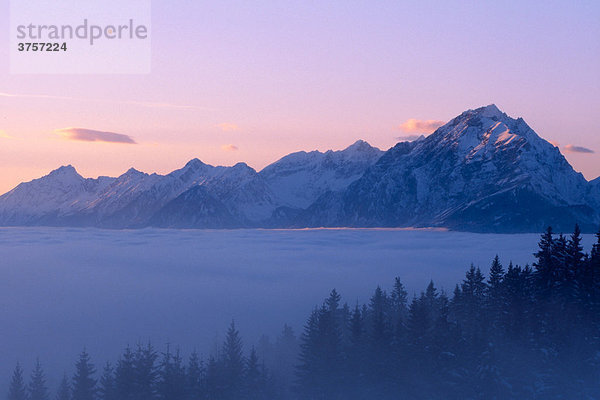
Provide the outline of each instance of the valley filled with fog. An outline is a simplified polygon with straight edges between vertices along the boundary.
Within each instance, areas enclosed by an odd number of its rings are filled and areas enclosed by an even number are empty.
[[[371,229],[258,230],[171,230],[149,229],[126,231],[65,228],[0,228],[0,376],[8,378],[18,360],[28,372],[38,356],[44,366],[52,389],[65,371],[69,374],[79,352],[85,347],[100,370],[106,360],[115,360],[125,346],[151,341],[160,352],[168,345],[180,348],[184,356],[195,350],[207,357],[221,341],[230,322],[234,319],[248,347],[257,342],[263,333],[275,338],[285,323],[291,325],[298,336],[310,311],[335,288],[350,305],[367,302],[375,285],[390,290],[395,276],[399,276],[408,290],[409,298],[423,290],[433,277],[436,286],[451,293],[472,262],[486,273],[496,253],[505,265],[510,261],[522,265],[532,262],[539,238],[538,234],[498,235],[429,230]],[[593,237],[584,234],[584,248],[589,252]],[[0,390],[9,383],[1,381]]]

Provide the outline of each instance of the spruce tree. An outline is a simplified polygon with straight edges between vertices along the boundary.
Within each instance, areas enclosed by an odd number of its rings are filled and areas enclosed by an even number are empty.
[[[496,292],[501,290],[502,283],[504,276],[504,268],[500,262],[497,254],[494,259],[490,268],[488,283],[488,288],[489,294],[493,297],[497,297]]]
[[[378,286],[370,300],[369,307],[369,318],[370,322],[369,330],[371,346],[371,350],[373,357],[374,364],[379,364],[379,367],[372,371],[375,373],[379,373],[382,367],[381,358],[390,353],[391,340],[392,336],[392,328],[389,324],[390,307],[390,302],[386,292]]]
[[[158,355],[151,343],[148,343],[144,346],[138,344],[133,360],[134,388],[134,399],[139,400],[153,400],[156,396],[158,380],[158,370],[157,361]]]
[[[487,288],[487,307],[489,312],[488,319],[490,321],[493,334],[500,334],[499,329],[498,329],[501,322],[502,313],[505,306],[505,296],[503,283],[505,272],[497,254],[491,264]]]
[[[573,233],[570,238],[567,245],[567,251],[568,263],[572,271],[573,276],[576,276],[583,262],[585,255],[583,251],[583,247],[581,243],[582,240],[580,227],[576,223]]]
[[[32,373],[30,382],[28,386],[28,400],[49,400],[49,395],[48,390],[46,384],[46,380],[45,375],[40,364],[39,359],[36,359],[35,367]]]
[[[224,389],[226,385],[224,381],[222,368],[222,364],[214,357],[210,356],[207,363],[206,372],[206,382],[205,386],[206,396],[207,399],[220,399],[224,397]]]
[[[239,398],[242,390],[243,375],[244,369],[243,347],[239,332],[235,327],[234,321],[232,321],[230,326],[228,329],[225,341],[222,348],[222,358],[224,378],[226,385],[225,397],[228,399],[234,399]]]
[[[111,364],[107,362],[103,369],[103,373],[100,379],[99,384],[99,389],[98,391],[100,400],[116,400],[116,389],[115,380],[114,369]]]
[[[408,309],[408,294],[403,285],[399,277],[394,278],[394,284],[392,293],[390,299],[392,310],[393,315],[392,322],[396,330],[400,330],[403,328],[401,326],[407,322],[405,320],[407,315]]]
[[[27,396],[26,389],[23,377],[23,370],[18,362],[13,373],[9,388],[7,400],[27,400]]]
[[[97,391],[96,384],[97,381],[93,377],[96,371],[94,366],[91,362],[91,358],[84,348],[76,364],[76,371],[72,380],[72,400],[95,400]]]
[[[63,376],[59,385],[55,399],[58,400],[71,400],[71,391],[68,378],[66,374],[66,372]]]
[[[259,364],[259,359],[253,346],[246,364],[244,375],[244,398],[250,400],[264,399],[265,385]]]
[[[206,372],[203,363],[195,350],[190,356],[188,363],[186,378],[186,399],[193,400],[201,399],[205,397],[205,392],[204,388],[205,382],[205,374]]]
[[[173,354],[170,353],[169,346],[164,354],[160,366],[158,392],[159,399],[168,400],[184,400],[186,394],[185,390],[186,384],[185,370],[182,364],[182,359],[178,350]]]
[[[134,400],[138,391],[136,387],[137,385],[137,375],[135,367],[135,356],[130,347],[128,346],[117,362],[115,370],[115,387],[116,397],[120,400]]]
[[[349,391],[356,393],[358,398],[365,385],[365,378],[368,349],[368,340],[364,320],[364,316],[357,303],[352,314],[349,324],[350,335],[348,347],[346,351],[347,355],[346,363],[347,367],[345,374],[348,378]]]
[[[551,291],[554,283],[554,263],[553,258],[554,240],[552,228],[548,227],[545,233],[542,235],[538,244],[539,250],[534,255],[537,260],[534,264],[540,293],[543,296],[548,296],[550,291]]]
[[[302,398],[313,398],[321,393],[320,383],[321,385],[322,372],[320,368],[320,344],[319,331],[318,327],[320,314],[318,309],[314,309],[311,313],[305,325],[300,340],[300,348],[299,363],[297,366],[297,390]]]

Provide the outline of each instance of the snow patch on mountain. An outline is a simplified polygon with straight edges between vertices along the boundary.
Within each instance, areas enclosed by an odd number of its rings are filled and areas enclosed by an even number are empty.
[[[132,168],[117,178],[102,177],[95,179],[85,179],[71,166],[62,167],[41,178],[22,184],[0,197],[0,225],[94,226],[116,228],[132,228],[149,226],[206,228],[251,227],[275,228],[329,226],[378,227],[438,226],[462,230],[507,232],[524,231],[540,231],[550,224],[559,230],[571,230],[574,223],[578,221],[584,230],[595,230],[600,222],[600,178],[590,182],[573,169],[557,148],[538,136],[522,118],[511,118],[493,105],[464,112],[428,136],[411,142],[401,142],[384,152],[360,140],[343,150],[297,152],[286,156],[258,172],[244,163],[228,167],[207,165],[198,159],[190,160],[185,166],[166,175],[147,174]]]
[[[361,177],[365,170],[374,164],[383,153],[380,149],[373,147],[363,140],[359,140],[344,150],[321,152],[317,151],[293,153],[266,167],[259,173],[265,180],[276,194],[278,199],[282,205],[294,208],[304,209],[311,205],[315,200],[328,191],[341,191],[347,188],[349,184]]]

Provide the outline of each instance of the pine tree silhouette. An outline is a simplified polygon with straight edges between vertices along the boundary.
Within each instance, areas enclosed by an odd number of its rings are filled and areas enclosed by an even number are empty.
[[[116,389],[114,369],[110,363],[111,362],[107,362],[103,370],[103,373],[100,379],[98,392],[100,400],[116,400]]]
[[[134,399],[139,400],[151,400],[157,397],[158,371],[157,361],[158,355],[151,343],[148,343],[144,346],[138,344],[134,355],[132,361],[134,379],[133,380],[133,387]]]
[[[194,351],[189,358],[186,379],[186,400],[192,400],[201,399],[205,397],[206,372],[202,361],[199,357],[196,351]]]
[[[71,390],[68,378],[66,374],[66,372],[63,376],[59,385],[55,399],[58,400],[70,400],[71,398]]]
[[[95,400],[97,391],[96,384],[97,381],[93,377],[96,371],[88,353],[84,349],[80,355],[76,365],[76,371],[73,377],[72,392],[72,400]]]
[[[138,378],[140,374],[136,372],[135,363],[135,356],[130,347],[128,346],[117,362],[115,370],[115,390],[117,399],[122,400],[135,400],[138,392],[137,384],[139,380]]]
[[[23,377],[23,371],[19,363],[17,363],[11,379],[7,400],[27,400],[26,388]]]
[[[46,380],[45,375],[40,364],[39,359],[36,359],[35,367],[32,373],[30,382],[28,386],[28,400],[49,400],[49,394],[48,389],[46,385]]]
[[[243,355],[242,342],[238,331],[235,327],[234,321],[233,320],[227,332],[225,341],[222,348],[223,379],[227,384],[224,391],[224,398],[229,399],[236,399],[241,396],[243,385],[244,361]]]

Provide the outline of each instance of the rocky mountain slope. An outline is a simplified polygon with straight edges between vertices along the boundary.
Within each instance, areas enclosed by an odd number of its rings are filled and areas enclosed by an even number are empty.
[[[0,225],[93,226],[115,228],[132,228],[150,226],[180,228],[228,228],[251,227],[283,228],[316,227],[443,227],[460,230],[490,232],[539,232],[550,224],[558,230],[570,231],[576,221],[589,233],[600,226],[600,178],[587,182],[584,177],[573,169],[557,148],[537,135],[521,118],[514,119],[501,112],[494,104],[462,113],[429,136],[410,142],[402,142],[384,152],[360,140],[344,150],[321,152],[299,152],[288,155],[258,172],[242,162],[231,167],[214,167],[194,158],[182,168],[165,175],[148,174],[132,169],[117,178],[101,177],[97,179],[82,178],[72,166],[61,167],[42,178],[21,184],[0,197]]]
[[[596,198],[591,186],[582,175],[574,170],[556,147],[541,138],[520,118],[514,119],[501,112],[494,104],[463,113],[426,138],[410,143],[399,143],[383,155],[378,162],[340,196],[324,195],[306,211],[300,224],[318,227],[320,221],[327,221],[329,225],[350,226],[436,226],[462,230],[503,232],[540,231],[550,224],[561,230],[570,230],[576,221],[589,230],[597,229],[599,220],[598,209],[590,198]]]

